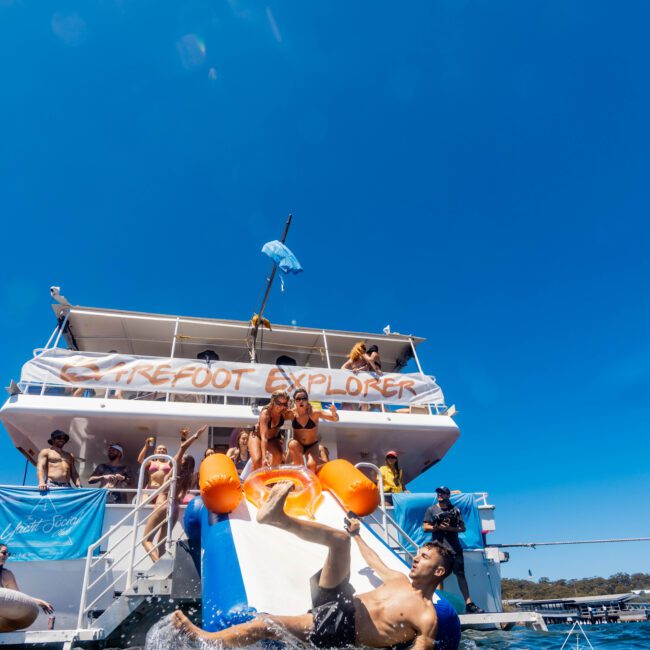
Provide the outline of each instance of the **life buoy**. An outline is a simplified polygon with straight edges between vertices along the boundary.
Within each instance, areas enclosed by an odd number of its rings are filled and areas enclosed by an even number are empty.
[[[259,469],[251,473],[244,483],[244,492],[248,500],[259,509],[266,499],[272,485],[282,481],[291,481],[294,485],[294,490],[288,495],[284,509],[285,513],[293,517],[306,516],[313,519],[321,498],[321,485],[316,475],[304,466],[279,466],[279,467]]]
[[[216,514],[223,514],[231,512],[235,509],[242,499],[242,490],[240,480],[234,462],[226,454],[215,453],[204,459],[201,463],[199,473],[199,483],[202,500],[208,510]]]
[[[318,472],[318,478],[323,488],[328,490],[337,496],[346,509],[362,517],[370,514],[378,507],[380,498],[378,487],[358,469],[348,461],[343,459],[337,459],[325,463]]]
[[[33,624],[37,617],[39,612],[38,606],[33,598],[21,592],[12,589],[4,588],[0,588],[0,632],[11,632],[24,629]]]

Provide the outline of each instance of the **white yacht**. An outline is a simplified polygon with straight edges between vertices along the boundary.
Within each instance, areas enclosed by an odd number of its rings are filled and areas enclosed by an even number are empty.
[[[397,451],[406,480],[414,479],[441,461],[459,436],[459,430],[436,382],[421,366],[417,351],[425,339],[411,335],[366,333],[276,325],[260,332],[251,364],[251,327],[248,322],[124,311],[53,304],[56,325],[47,342],[27,359],[20,378],[11,381],[8,399],[0,410],[0,418],[13,443],[29,464],[35,464],[53,429],[69,433],[66,449],[74,453],[84,490],[94,467],[105,461],[107,445],[119,442],[134,476],[140,475],[136,460],[146,438],[154,437],[173,453],[179,446],[179,429],[207,424],[210,429],[188,450],[199,462],[208,446],[223,453],[229,446],[233,428],[254,425],[271,390],[306,385],[313,401],[340,403],[339,421],[321,423],[322,441],[332,459],[343,458],[363,468],[373,478],[388,449]],[[145,485],[143,477],[125,493],[124,502],[105,505],[102,535],[79,559],[12,562],[21,590],[52,602],[56,611],[54,630],[43,615],[26,631],[0,634],[0,645],[51,644],[68,647],[96,645],[119,647],[142,645],[144,632],[164,614],[178,607],[201,611],[201,565],[194,560],[179,516],[166,541],[167,553],[153,565],[142,547],[143,530],[153,508],[135,493]],[[501,614],[500,565],[508,556],[486,545],[465,551],[466,574],[473,600],[489,614],[461,615],[463,625],[535,624],[536,614]],[[339,370],[357,341],[379,346],[383,375],[379,382]],[[407,533],[400,530],[382,496],[380,507],[367,521],[392,552],[405,558],[410,552]],[[494,509],[484,493],[475,495],[484,539],[494,528]],[[452,576],[445,583],[446,592],[458,593],[456,581]]]

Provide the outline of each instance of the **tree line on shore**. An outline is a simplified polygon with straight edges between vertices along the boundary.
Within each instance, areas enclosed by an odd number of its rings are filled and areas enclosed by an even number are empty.
[[[561,579],[553,581],[546,577],[542,577],[536,582],[532,580],[502,578],[502,596],[503,600],[520,599],[530,599],[567,598],[579,596],[589,596],[624,593],[642,589],[650,589],[650,574],[644,573],[617,573],[608,578],[596,577],[577,579]],[[650,600],[646,595],[642,600]]]

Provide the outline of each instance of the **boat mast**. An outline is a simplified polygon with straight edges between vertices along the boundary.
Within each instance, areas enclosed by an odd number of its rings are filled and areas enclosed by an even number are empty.
[[[250,352],[250,357],[251,363],[256,363],[256,352],[257,336],[259,327],[262,323],[263,314],[270,292],[271,287],[277,270],[277,265],[275,262],[270,276],[268,280],[266,289],[259,312],[257,315],[257,319],[253,322],[251,334],[252,340],[252,344]],[[285,224],[284,231],[280,242],[284,244],[292,221],[292,214],[289,214],[288,218]]]

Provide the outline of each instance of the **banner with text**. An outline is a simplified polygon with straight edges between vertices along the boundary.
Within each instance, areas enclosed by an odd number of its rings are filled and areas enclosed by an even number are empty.
[[[89,546],[101,537],[106,498],[106,490],[98,489],[53,488],[45,492],[39,492],[38,488],[0,488],[0,540],[10,549],[12,561],[61,560],[85,558]]]
[[[145,391],[210,394],[262,398],[277,390],[285,390],[291,393],[298,387],[306,388],[312,400],[332,402],[385,402],[395,404],[444,404],[443,392],[432,377],[420,374],[385,373],[381,375],[367,372],[354,373],[346,370],[213,361],[209,364],[201,361],[181,359],[143,358],[119,354],[101,354],[54,349],[45,352],[23,365],[21,382],[62,385],[74,387],[119,389],[127,391]]]

